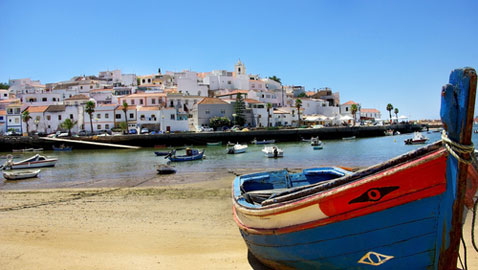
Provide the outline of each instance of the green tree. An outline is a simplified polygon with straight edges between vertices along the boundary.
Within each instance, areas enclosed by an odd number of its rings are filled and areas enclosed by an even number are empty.
[[[271,103],[267,103],[267,105],[266,106],[268,115],[267,120],[267,127],[270,127],[270,119],[271,117],[270,112],[272,108],[272,104]]]
[[[268,78],[270,79],[277,82],[281,84],[281,79],[277,77],[275,75],[271,77]]]
[[[398,108],[394,108],[394,114],[396,115],[397,123],[398,121],[398,117],[399,109]]]
[[[301,125],[300,108],[301,110],[302,105],[302,101],[300,99],[296,99],[295,105],[297,109],[298,121],[298,127],[302,126]]]
[[[123,105],[122,111],[124,112],[125,118],[126,128],[128,134],[128,119],[127,117],[128,105],[126,101],[123,101],[122,107]]]
[[[92,116],[95,111],[95,104],[94,102],[90,100],[85,105],[85,112],[89,114],[90,120],[91,133],[93,133],[93,127],[92,120]]]
[[[307,97],[307,94],[304,92],[300,93],[298,96],[299,98],[303,98]]]
[[[26,123],[27,134],[29,134],[29,122],[31,118],[31,117],[28,110],[24,110],[26,111],[23,111],[22,116],[23,121]]]
[[[60,127],[63,129],[67,129],[68,131],[68,136],[72,137],[71,136],[71,130],[77,123],[77,121],[74,121],[69,118],[65,119],[60,125]]]
[[[392,104],[389,103],[386,108],[387,111],[389,111],[390,124],[392,122],[391,117],[391,112],[394,108]]]
[[[235,111],[234,124],[236,125],[243,126],[245,123],[244,110],[245,112],[245,103],[241,94],[239,92],[236,97],[235,107]]]
[[[353,127],[355,124],[356,118],[356,114],[358,110],[358,106],[356,104],[352,104],[351,107],[351,111],[353,118]]]
[[[0,89],[9,89],[9,85],[6,83],[0,83]]]
[[[123,130],[124,134],[126,132],[127,134],[128,130],[128,126],[126,122],[120,122],[119,125],[119,127]]]
[[[225,117],[214,117],[209,120],[209,127],[213,128],[216,130],[221,127],[228,126],[228,128],[231,124],[231,120],[229,118]]]

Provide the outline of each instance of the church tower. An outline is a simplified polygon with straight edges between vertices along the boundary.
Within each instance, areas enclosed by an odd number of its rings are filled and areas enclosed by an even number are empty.
[[[245,75],[246,73],[246,69],[244,65],[241,61],[240,58],[239,60],[235,66],[235,74],[236,76],[241,75]]]

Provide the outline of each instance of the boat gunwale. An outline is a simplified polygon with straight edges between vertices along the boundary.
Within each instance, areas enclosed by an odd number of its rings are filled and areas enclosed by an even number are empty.
[[[432,149],[437,146],[441,145],[441,141],[405,154],[383,163],[378,164],[352,174],[341,177],[333,180],[332,184],[339,182],[334,186],[327,188],[327,184],[320,183],[304,188],[290,194],[307,190],[320,189],[310,194],[296,198],[263,206],[259,208],[248,207],[238,202],[238,198],[234,195],[235,189],[232,190],[233,196],[233,207],[238,209],[243,214],[254,216],[268,216],[288,212],[314,204],[319,200],[332,195],[354,187],[359,186],[383,177],[386,174],[393,174],[424,163],[437,159],[447,154],[446,149],[442,147],[436,149]],[[400,159],[408,155],[425,149],[430,147],[430,151],[418,156],[414,159],[408,162],[401,162],[390,167],[363,175],[367,171],[379,168],[386,164]],[[276,196],[274,199],[280,198]]]

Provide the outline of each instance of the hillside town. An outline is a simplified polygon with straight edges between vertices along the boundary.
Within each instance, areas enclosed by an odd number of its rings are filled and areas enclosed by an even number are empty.
[[[339,92],[326,87],[308,92],[303,85],[283,85],[280,79],[274,76],[266,78],[247,73],[245,64],[239,60],[234,66],[234,71],[218,70],[207,72],[182,71],[162,73],[159,68],[156,73],[147,75],[123,74],[120,70],[102,71],[95,75],[77,76],[65,81],[44,84],[39,81],[28,78],[9,80],[9,89],[0,90],[0,134],[22,134],[26,133],[47,134],[69,131],[73,134],[111,134],[111,130],[120,130],[127,133],[160,133],[173,132],[223,130],[234,126],[244,128],[287,127],[315,127],[345,125],[375,124],[382,119],[381,112],[375,108],[363,108],[359,103],[352,101],[341,103]]]

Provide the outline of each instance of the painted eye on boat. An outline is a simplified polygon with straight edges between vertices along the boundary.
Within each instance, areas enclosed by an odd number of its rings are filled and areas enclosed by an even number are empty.
[[[350,201],[349,204],[364,202],[373,202],[381,200],[384,196],[395,190],[399,188],[398,186],[392,186],[390,187],[389,187],[372,188],[366,191],[358,197]]]

